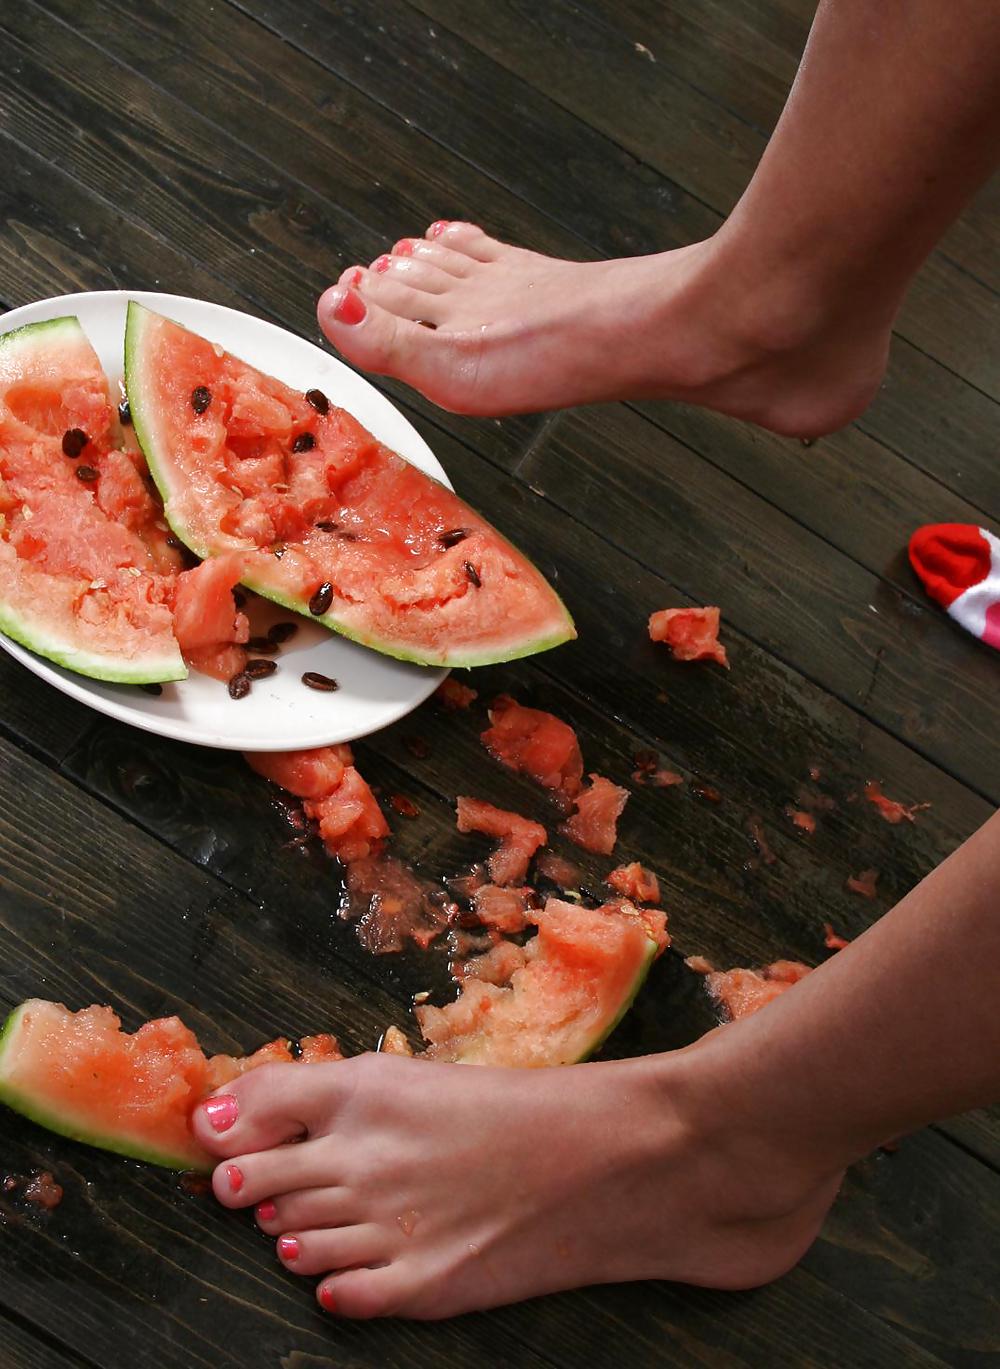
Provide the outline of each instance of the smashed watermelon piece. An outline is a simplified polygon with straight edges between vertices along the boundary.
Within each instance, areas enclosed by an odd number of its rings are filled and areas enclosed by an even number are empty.
[[[452,676],[448,676],[435,691],[435,697],[447,711],[467,710],[478,697],[478,691],[471,687],[463,684]]]
[[[657,876],[638,862],[634,862],[613,869],[604,881],[619,893],[632,901],[640,903],[658,903],[660,898],[660,891]]]
[[[926,802],[912,805],[906,805],[898,801],[890,799],[884,794],[879,781],[869,780],[864,787],[865,796],[875,807],[881,816],[891,825],[896,825],[904,821],[914,823],[917,812],[931,807],[930,803]]]
[[[860,872],[857,876],[851,875],[846,879],[846,888],[850,891],[872,900],[876,895],[877,891],[876,887],[880,872],[874,869],[867,869]]]
[[[461,795],[457,800],[457,825],[460,832],[475,831],[500,840],[500,845],[488,858],[487,867],[492,882],[497,885],[523,884],[531,858],[537,850],[546,843],[547,835],[544,827],[540,824],[476,798]]]
[[[712,971],[706,975],[706,987],[730,1020],[736,1020],[753,1014],[774,1000],[811,972],[811,968],[799,962],[781,960],[758,971],[741,968],[724,971]]]
[[[652,613],[649,622],[649,637],[655,642],[662,642],[668,645],[675,659],[683,662],[708,660],[713,661],[728,669],[729,664],[725,648],[718,640],[721,614],[718,607],[667,609]]]
[[[481,735],[481,740],[491,755],[512,770],[528,775],[544,788],[560,791],[569,798],[575,797],[582,785],[583,761],[578,739],[572,727],[548,712],[523,706],[509,696],[500,696],[490,708],[490,726]]]
[[[328,853],[346,863],[365,858],[374,853],[391,830],[369,786],[354,766],[349,746],[341,745],[290,752],[246,753],[247,762],[259,773],[302,799],[305,815],[316,822]]]
[[[823,923],[824,931],[824,943],[827,948],[833,950],[839,950],[844,948],[850,944],[850,939],[844,937],[835,932],[830,922]]]
[[[575,811],[558,829],[572,841],[585,849],[601,854],[611,855],[617,839],[617,822],[629,798],[629,791],[596,774],[589,774],[590,786],[577,796]]]
[[[484,925],[502,933],[515,934],[523,930],[534,921],[534,891],[528,886],[516,887],[486,884],[474,892],[472,903],[474,913]]]

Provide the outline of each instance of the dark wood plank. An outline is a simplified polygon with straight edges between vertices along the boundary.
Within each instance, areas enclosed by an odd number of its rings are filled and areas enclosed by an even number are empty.
[[[958,630],[936,609],[924,606],[848,560],[753,493],[703,466],[694,479],[690,451],[671,441],[629,409],[611,407],[568,417],[523,463],[517,474],[589,526],[606,526],[608,539],[662,574],[696,600],[722,604],[730,622],[836,695],[857,705],[879,723],[994,800],[1000,790],[991,746],[997,734],[995,664],[990,652]]]
[[[92,724],[92,714],[85,706],[67,698],[62,699],[57,708],[39,708],[39,688],[37,680],[25,667],[4,652],[0,652],[0,732],[32,750],[53,760],[61,759]]]
[[[0,1346],[2,1350],[4,1369],[94,1369],[93,1361],[83,1359],[47,1340],[41,1339],[39,1333],[11,1320],[9,1316],[0,1313]]]
[[[675,179],[684,189],[718,212],[726,214],[744,191],[766,139],[695,89],[678,80],[665,64],[648,62],[622,34],[617,44],[610,40],[608,28],[568,0],[552,0],[542,9],[523,0],[483,1],[471,7],[466,0],[412,0],[428,18],[461,34],[468,42],[596,128],[642,162]],[[938,254],[933,254],[917,277],[899,318],[898,331],[994,398],[1000,398],[1000,295]],[[254,4],[288,4],[290,0],[253,0]]]

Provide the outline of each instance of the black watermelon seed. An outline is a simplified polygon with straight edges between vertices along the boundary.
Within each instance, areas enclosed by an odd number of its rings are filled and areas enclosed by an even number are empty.
[[[334,679],[319,673],[310,671],[302,675],[302,683],[315,690],[326,692],[331,692],[339,689],[339,683]]]
[[[272,551],[275,558],[280,560],[283,556],[287,548],[284,544],[277,544],[272,547]]]
[[[275,655],[278,651],[278,643],[269,637],[259,636],[252,636],[245,644],[248,651],[260,655]]]
[[[315,388],[309,390],[305,393],[305,397],[308,403],[321,415],[326,415],[329,410],[329,401],[326,395],[320,390]]]
[[[249,659],[244,668],[244,673],[252,680],[263,679],[275,673],[277,669],[277,664],[274,660],[260,659]]]
[[[245,591],[238,587],[234,587],[231,592],[236,608],[241,609],[246,606],[247,598]]]
[[[298,625],[292,622],[279,622],[272,625],[267,632],[267,639],[274,644],[281,644],[292,638],[298,632]]]
[[[132,422],[130,407],[128,400],[124,398],[118,407],[118,412],[120,421],[123,426],[131,426]]]
[[[174,549],[182,549],[183,544],[180,541],[174,534],[168,534],[165,540],[167,546]]]
[[[289,1039],[287,1044],[289,1053],[292,1059],[299,1059],[303,1056],[304,1052],[300,1042],[296,1039]]]
[[[427,320],[419,319],[413,321],[420,326],[422,326],[431,330],[436,330],[437,326],[436,324]]]
[[[230,697],[236,701],[247,696],[251,690],[252,682],[250,677],[244,670],[232,676],[228,684],[228,692]]]
[[[321,616],[327,612],[332,602],[333,596],[333,585],[329,582],[324,582],[315,592],[310,599],[308,605],[310,613],[316,616]]]
[[[478,572],[471,562],[465,561],[464,568],[468,579],[477,588],[481,587],[482,582]]]
[[[143,691],[151,695],[156,696],[162,695],[163,689],[161,684],[157,683],[144,683],[139,686]]]
[[[334,521],[326,520],[321,520],[314,525],[317,529],[326,532],[334,532],[338,530],[339,524]]]
[[[315,446],[315,438],[313,434],[309,432],[302,432],[295,437],[292,444],[292,451],[296,453],[300,453],[312,450]]]
[[[203,414],[209,407],[212,401],[212,396],[210,391],[205,385],[199,385],[194,388],[191,394],[190,400],[191,406],[195,413],[199,415]]]
[[[74,459],[78,457],[89,442],[89,436],[80,428],[71,428],[64,433],[62,439],[62,451],[67,457]]]
[[[470,530],[466,528],[456,528],[440,533],[436,541],[444,548],[451,548],[467,538],[470,534]]]
[[[83,464],[75,468],[75,473],[78,479],[84,482],[91,482],[98,479],[98,472],[94,467]]]

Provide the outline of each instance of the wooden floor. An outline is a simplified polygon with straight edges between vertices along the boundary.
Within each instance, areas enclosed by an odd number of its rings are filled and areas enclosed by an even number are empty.
[[[903,556],[908,533],[927,520],[996,521],[1000,513],[1000,186],[989,186],[921,272],[901,318],[885,390],[859,423],[808,448],[693,409],[642,403],[501,422],[453,418],[394,383],[385,386],[429,439],[461,492],[521,543],[560,587],[578,620],[580,640],[538,660],[483,672],[482,695],[506,688],[576,724],[590,766],[621,779],[635,750],[655,746],[673,768],[722,791],[718,806],[682,789],[637,791],[624,814],[621,850],[659,871],[678,949],[729,963],[823,956],[822,920],[853,936],[987,818],[1000,796],[1000,663],[925,602]],[[578,258],[666,249],[710,234],[741,192],[778,114],[808,27],[810,0],[143,0],[26,0],[0,8],[0,297],[8,307],[74,289],[158,288],[242,307],[313,338],[315,297],[349,263],[368,260],[437,217],[468,217],[519,243]],[[3,1368],[310,1369],[452,1366],[986,1366],[1000,1357],[1000,1109],[945,1122],[856,1167],[815,1246],[795,1271],[769,1288],[736,1296],[651,1284],[583,1291],[440,1325],[335,1323],[318,1313],[309,1286],[282,1272],[254,1225],[181,1188],[174,1176],[65,1143],[0,1112],[0,1169],[51,1168],[66,1190],[62,1206],[42,1217],[0,1200],[0,1364]],[[389,1021],[407,1025],[410,992],[426,984],[432,958],[368,957],[336,916],[337,870],[320,852],[291,849],[266,789],[235,755],[192,750],[108,723],[45,687],[5,656],[0,659],[0,1008],[32,995],[117,1005],[128,1025],[177,1011],[216,1049],[244,1050],[281,1031],[335,1030],[351,1052],[370,1048]],[[489,770],[476,738],[483,714],[450,718],[432,707],[356,748],[367,777],[418,800],[421,819],[397,824],[400,850],[440,875],[471,850],[453,830],[453,797],[476,775],[525,812],[538,802],[529,787]],[[615,1048],[642,1051],[693,1039],[710,1021],[698,984],[675,956],[665,958]],[[733,671],[676,667],[644,635],[650,610],[691,601],[722,604]],[[813,764],[838,804],[805,839],[783,814]],[[894,797],[933,804],[914,827],[890,828],[853,795],[872,776]],[[778,860],[754,869],[747,820],[759,816]],[[875,903],[846,892],[845,877],[869,866],[882,872]],[[403,739],[418,730],[432,755],[415,762]]]

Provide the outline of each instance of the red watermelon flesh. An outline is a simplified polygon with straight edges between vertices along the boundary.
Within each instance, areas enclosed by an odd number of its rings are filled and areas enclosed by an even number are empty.
[[[591,774],[589,787],[578,795],[574,812],[560,828],[563,834],[585,849],[607,855],[613,851],[617,838],[617,822],[629,797],[629,791],[596,774]]]
[[[316,616],[324,625],[385,653],[428,665],[474,665],[514,658],[552,647],[576,635],[564,606],[533,565],[455,494],[382,445],[350,415],[323,396],[317,408],[299,393],[171,321],[131,303],[126,334],[126,383],[135,431],[162,493],[167,517],[178,536],[202,558],[236,550],[244,554],[244,584],[304,614],[316,593],[329,585],[330,606]]]
[[[486,863],[493,884],[506,885],[523,883],[531,858],[547,839],[544,827],[515,813],[500,809],[485,801],[461,795],[457,800],[457,825],[460,832],[476,831],[500,840],[500,846],[492,853]]]
[[[800,963],[785,960],[777,962],[758,971],[739,967],[728,971],[710,971],[706,976],[706,987],[722,1008],[729,1019],[733,1020],[752,1015],[785,992],[810,972],[810,968]]]
[[[579,792],[582,783],[583,761],[576,733],[569,725],[548,712],[523,706],[509,696],[500,696],[490,708],[490,726],[481,735],[481,740],[491,755],[513,770],[528,775],[543,787],[559,791],[572,798]]]
[[[176,1016],[150,1021],[133,1034],[122,1033],[120,1020],[110,1007],[93,1006],[74,1013],[60,1004],[35,999],[23,1003],[10,1014],[0,1035],[0,1101],[49,1129],[79,1141],[170,1168],[208,1170],[214,1163],[195,1139],[188,1124],[192,1110],[205,1096],[253,1067],[276,1062],[341,1060],[336,1040],[328,1035],[304,1039],[298,1054],[287,1039],[276,1041],[247,1058],[218,1055],[207,1059],[193,1034]]]
[[[720,611],[718,607],[711,606],[702,608],[665,609],[652,614],[649,620],[649,636],[655,642],[664,642],[669,646],[674,658],[680,661],[712,660],[728,669],[729,665],[726,650],[718,640],[720,621]]]
[[[383,814],[369,786],[354,766],[349,746],[341,745],[282,753],[246,753],[246,759],[253,769],[303,800],[305,814],[317,822],[320,835],[329,854],[347,863],[365,858],[377,851],[390,830]]]

